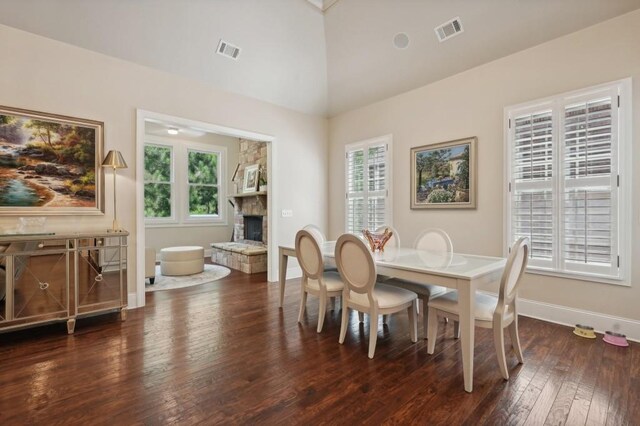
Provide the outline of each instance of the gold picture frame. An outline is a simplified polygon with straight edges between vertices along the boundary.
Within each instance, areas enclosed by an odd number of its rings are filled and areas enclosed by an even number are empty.
[[[25,216],[30,215],[104,215],[104,172],[101,166],[103,155],[104,123],[97,121],[4,106],[0,106],[0,214]]]
[[[440,143],[411,148],[411,186],[410,205],[411,209],[476,209],[477,181],[477,137],[469,137]]]

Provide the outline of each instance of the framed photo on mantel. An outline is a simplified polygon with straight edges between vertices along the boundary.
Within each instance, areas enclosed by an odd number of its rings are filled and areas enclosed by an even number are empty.
[[[243,189],[243,193],[249,193],[256,192],[258,188],[259,178],[259,164],[251,165],[245,167],[244,172]]]
[[[104,123],[96,121],[7,107],[0,106],[0,214],[21,215],[104,215],[102,155]]]
[[[411,148],[411,209],[471,209],[476,208],[476,169],[477,159],[476,154],[477,136],[468,138]]]

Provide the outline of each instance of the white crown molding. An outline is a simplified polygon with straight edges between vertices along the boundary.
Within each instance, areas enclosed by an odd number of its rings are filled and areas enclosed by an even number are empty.
[[[338,0],[307,0],[308,2],[318,9],[324,13],[325,12],[336,3],[337,3]]]

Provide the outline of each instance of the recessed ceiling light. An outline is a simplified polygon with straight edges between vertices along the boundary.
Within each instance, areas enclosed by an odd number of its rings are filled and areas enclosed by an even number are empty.
[[[394,36],[393,42],[396,48],[401,49],[405,49],[408,47],[409,43],[409,38],[407,34],[405,33],[399,33]]]
[[[178,135],[179,131],[178,129],[174,128],[169,128],[167,131],[168,134],[173,135]]]

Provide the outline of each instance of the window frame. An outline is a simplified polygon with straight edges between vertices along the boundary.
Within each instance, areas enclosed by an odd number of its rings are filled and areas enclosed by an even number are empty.
[[[632,189],[632,143],[631,78],[621,80],[597,85],[537,100],[510,106],[504,108],[504,204],[504,256],[508,254],[509,247],[512,242],[512,190],[515,186],[513,175],[513,143],[512,136],[516,128],[510,129],[511,122],[515,117],[529,113],[540,112],[547,108],[552,110],[553,167],[552,172],[553,218],[553,247],[554,253],[551,267],[539,266],[534,262],[527,267],[527,272],[536,274],[625,286],[630,286],[631,273]],[[612,235],[612,259],[618,256],[617,276],[599,273],[588,264],[581,270],[568,270],[564,266],[567,261],[560,253],[564,241],[562,233],[564,217],[562,198],[568,180],[563,172],[564,144],[565,107],[581,101],[592,100],[598,95],[608,93],[612,96],[612,118],[616,116],[617,124],[611,132],[617,132],[617,140],[612,144],[611,175],[611,188],[612,200],[616,197],[617,203],[612,203],[612,214],[615,218],[617,229]]]
[[[349,224],[349,215],[348,202],[350,194],[348,190],[349,165],[348,158],[349,152],[360,150],[367,150],[369,147],[383,144],[386,145],[385,172],[385,224],[393,227],[393,192],[392,188],[393,180],[393,174],[392,170],[393,160],[393,138],[391,134],[381,136],[348,144],[345,145],[344,166],[344,179],[343,177],[345,199],[344,210],[344,231],[350,233],[348,228]],[[365,210],[365,214],[363,220],[364,228],[368,230],[368,220],[367,215],[369,191],[367,178],[363,185],[363,205]],[[366,164],[363,167],[363,176],[368,176]],[[354,235],[360,231],[355,231]],[[367,158],[365,154],[364,158]]]
[[[222,183],[226,175],[227,149],[221,146],[189,143],[184,145],[184,201],[182,204],[183,209],[182,220],[183,223],[194,224],[198,223],[203,224],[222,223],[226,225],[226,206],[224,202],[226,199],[226,188]],[[217,184],[213,185],[209,184],[195,184],[199,186],[216,186],[218,189],[218,215],[191,215],[189,205],[189,191],[192,184],[189,182],[188,171],[189,151],[211,154],[215,154],[218,156],[217,165]]]
[[[155,136],[145,136],[144,145],[151,145],[166,146],[172,148],[172,219],[145,219],[145,227],[154,228],[161,228],[207,226],[228,226],[228,217],[226,205],[227,193],[226,181],[227,165],[227,147],[212,144],[193,142],[180,139],[172,139]],[[191,216],[189,210],[188,153],[190,151],[209,152],[218,154],[218,215],[198,216]]]
[[[176,175],[175,146],[171,143],[157,139],[146,138],[143,147],[143,156],[147,145],[169,148],[170,152],[170,180],[168,183],[170,186],[170,192],[171,198],[170,202],[171,210],[171,215],[165,218],[157,217],[149,218],[145,216],[145,225],[162,225],[177,224],[178,220],[176,208]],[[146,184],[156,183],[167,184],[166,182],[157,182],[143,180],[143,195],[144,193],[144,189]]]

